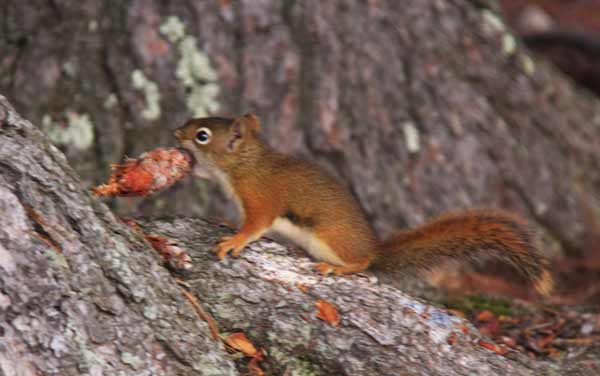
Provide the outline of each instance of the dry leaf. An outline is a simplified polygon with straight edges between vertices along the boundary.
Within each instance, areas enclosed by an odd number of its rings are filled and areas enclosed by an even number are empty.
[[[481,333],[485,335],[495,336],[496,335],[501,331],[501,327],[496,319],[493,319],[493,320],[486,322],[483,324],[478,326],[478,328]]]
[[[467,315],[462,311],[454,309],[447,309],[447,311],[453,315],[463,318],[467,318]]]
[[[263,370],[259,367],[258,362],[263,359],[262,358],[262,353],[261,351],[257,352],[257,356],[255,356],[251,359],[247,365],[248,370],[249,370],[251,375],[254,376],[265,376],[265,374]]]
[[[541,338],[538,338],[536,343],[537,345],[540,349],[544,349],[546,347],[556,338],[556,335],[552,334]]]
[[[151,234],[144,234],[145,238],[150,242],[153,247],[172,268],[179,271],[191,269],[193,265],[190,257],[183,248],[179,247],[176,242],[168,238]]]
[[[134,219],[130,218],[121,218],[121,221],[128,226],[133,230],[136,232],[144,234],[141,228],[137,222]]]
[[[517,345],[516,340],[513,338],[506,336],[501,336],[500,339],[502,343],[511,348],[515,348]]]
[[[488,310],[483,310],[485,311],[482,311],[478,314],[477,315],[475,319],[478,321],[482,322],[486,322],[491,321],[491,320],[496,318],[496,317],[492,312]]]
[[[240,351],[247,356],[254,357],[259,353],[255,346],[253,345],[244,333],[241,332],[232,334],[225,338],[225,343],[232,348],[236,350]]]
[[[303,283],[297,282],[295,286],[301,291],[304,293],[308,293],[309,289],[309,287]]]
[[[452,346],[453,345],[455,344],[457,340],[457,336],[456,332],[452,332],[448,335],[447,339],[447,343]]]
[[[509,349],[504,348],[493,343],[487,342],[481,339],[478,342],[479,345],[500,355],[503,355],[507,353]]]
[[[318,300],[315,304],[318,310],[316,317],[327,322],[333,326],[338,326],[340,322],[340,317],[336,307],[330,303],[324,300]]]

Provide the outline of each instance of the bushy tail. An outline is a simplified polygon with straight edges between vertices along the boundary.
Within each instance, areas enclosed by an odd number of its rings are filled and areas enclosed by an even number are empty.
[[[493,210],[474,210],[465,212],[445,215],[414,229],[401,231],[381,244],[378,256],[373,266],[379,269],[395,270],[410,267],[421,269],[427,269],[435,266],[445,259],[454,259],[458,260],[479,259],[492,255],[511,265],[535,285],[536,290],[546,296],[553,290],[553,279],[548,269],[548,261],[539,251],[537,247],[538,240],[525,220],[508,212]]]

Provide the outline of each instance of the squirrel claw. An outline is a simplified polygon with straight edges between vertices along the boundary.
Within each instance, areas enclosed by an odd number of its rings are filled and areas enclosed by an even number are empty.
[[[217,246],[215,251],[219,260],[223,260],[229,252],[234,257],[239,257],[244,248],[246,244],[245,240],[236,235],[237,236],[223,236]]]

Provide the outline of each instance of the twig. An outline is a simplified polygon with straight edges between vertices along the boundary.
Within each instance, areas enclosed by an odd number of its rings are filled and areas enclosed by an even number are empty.
[[[216,322],[212,316],[206,312],[202,306],[199,303],[196,297],[192,294],[186,290],[182,288],[182,293],[188,300],[191,303],[199,317],[205,321],[208,325],[212,336],[214,340],[220,340],[218,328]]]

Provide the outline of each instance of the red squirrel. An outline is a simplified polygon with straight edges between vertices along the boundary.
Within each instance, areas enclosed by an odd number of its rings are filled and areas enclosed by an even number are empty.
[[[238,257],[246,245],[258,239],[268,231],[273,231],[290,239],[319,261],[313,267],[323,274],[343,274],[359,272],[371,267],[387,270],[395,270],[407,267],[430,268],[446,258],[464,260],[477,258],[493,250],[495,256],[515,267],[543,294],[549,294],[554,283],[547,267],[547,261],[536,248],[537,239],[526,221],[514,214],[498,210],[476,210],[444,215],[414,229],[402,230],[387,240],[380,242],[356,199],[331,175],[315,164],[280,153],[271,148],[258,137],[261,129],[259,120],[253,113],[236,118],[207,117],[189,120],[174,132],[181,146],[194,157],[194,175],[217,181],[226,193],[236,202],[242,218],[242,226],[235,235],[222,237],[216,248],[217,257],[222,260],[229,253]]]

